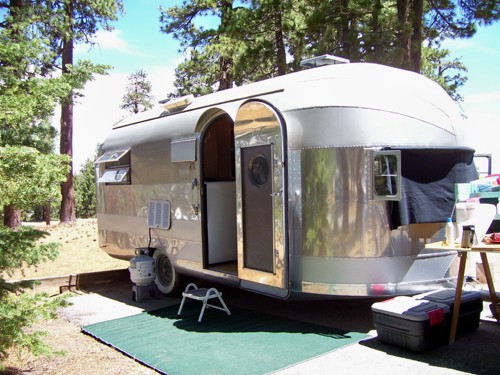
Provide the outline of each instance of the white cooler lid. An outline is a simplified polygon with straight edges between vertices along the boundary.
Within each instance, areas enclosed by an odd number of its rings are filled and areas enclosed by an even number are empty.
[[[430,319],[432,324],[440,323],[444,319],[444,315],[450,312],[449,306],[441,303],[424,300],[418,300],[411,297],[403,296],[398,296],[385,301],[374,303],[372,306],[372,311],[381,314],[386,314],[407,319],[414,321],[425,321]]]

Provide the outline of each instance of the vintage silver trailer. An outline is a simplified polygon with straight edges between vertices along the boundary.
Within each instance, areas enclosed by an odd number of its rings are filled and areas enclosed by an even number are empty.
[[[197,98],[185,97],[168,102],[163,107],[133,116],[116,124],[103,144],[96,163],[98,206],[99,245],[113,257],[131,259],[136,248],[150,247],[156,260],[157,283],[161,291],[168,294],[179,290],[184,275],[213,280],[281,298],[296,296],[338,297],[409,294],[445,285],[451,280],[450,266],[456,254],[452,252],[431,253],[423,247],[426,242],[442,239],[444,222],[452,213],[454,201],[454,183],[476,179],[472,149],[464,147],[461,131],[462,116],[455,104],[437,84],[417,74],[375,64],[351,63],[315,68]]]

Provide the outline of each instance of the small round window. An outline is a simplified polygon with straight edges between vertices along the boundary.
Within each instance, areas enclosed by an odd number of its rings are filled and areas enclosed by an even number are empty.
[[[269,173],[269,165],[267,159],[262,155],[257,155],[250,163],[250,173],[251,179],[254,184],[258,186],[263,186],[267,182]]]

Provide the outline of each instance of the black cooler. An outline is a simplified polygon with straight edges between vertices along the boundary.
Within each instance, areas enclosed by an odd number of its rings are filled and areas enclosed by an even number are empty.
[[[472,331],[478,328],[480,321],[480,315],[483,308],[483,304],[481,292],[477,291],[469,291],[463,290],[462,293],[457,329],[457,334],[461,334]],[[450,318],[449,327],[451,324],[451,316],[453,313],[455,298],[455,289],[451,288],[447,288],[436,291],[415,296],[413,297],[416,299],[420,299],[437,302],[448,305],[450,309]]]
[[[432,301],[415,299],[411,297],[400,296],[381,302],[377,302],[372,305],[372,318],[380,341],[385,343],[395,345],[416,352],[421,352],[443,344],[447,342],[448,338],[450,315],[450,307],[446,304]]]

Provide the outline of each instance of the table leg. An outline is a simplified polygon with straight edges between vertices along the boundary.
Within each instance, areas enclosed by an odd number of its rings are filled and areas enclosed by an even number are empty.
[[[489,290],[493,308],[497,322],[500,323],[500,307],[498,304],[498,300],[497,298],[493,280],[486,253],[482,251],[480,254]]]
[[[467,258],[467,253],[458,251],[458,255],[460,258],[459,269],[458,273],[456,290],[455,295],[454,308],[452,314],[452,318],[450,331],[449,338],[449,344],[454,343],[457,329],[459,313],[461,302],[462,292],[464,280],[466,262]]]

